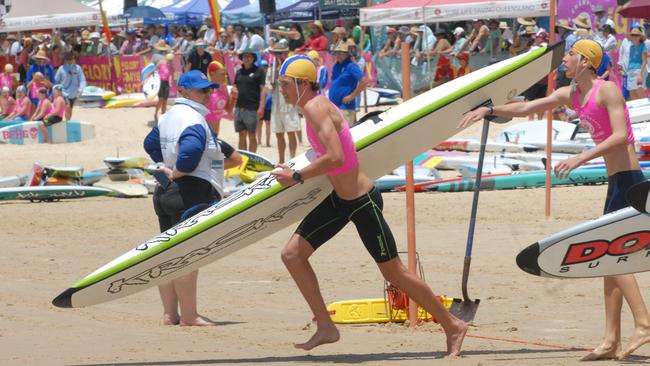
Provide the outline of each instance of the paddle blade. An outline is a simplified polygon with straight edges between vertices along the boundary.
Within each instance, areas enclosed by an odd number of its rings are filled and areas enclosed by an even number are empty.
[[[650,181],[645,181],[632,186],[626,193],[626,201],[635,209],[640,212],[647,213],[650,211],[648,196],[650,192]]]

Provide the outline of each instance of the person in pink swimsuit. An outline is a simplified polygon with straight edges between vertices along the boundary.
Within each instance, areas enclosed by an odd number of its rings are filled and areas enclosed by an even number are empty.
[[[28,96],[33,105],[34,112],[36,110],[40,102],[39,90],[46,89],[52,86],[47,79],[45,79],[44,75],[37,71],[31,81],[27,84],[27,88]]]
[[[11,96],[9,88],[5,86],[1,88],[0,95],[0,119],[4,119],[13,113],[16,107],[16,101]]]
[[[4,87],[8,87],[10,91],[10,92],[14,90],[14,75],[13,77],[14,68],[12,64],[7,63],[4,67],[4,73],[0,74],[0,88]]]
[[[13,113],[12,113],[4,119],[9,121],[14,120],[28,121],[31,114],[32,104],[26,94],[26,89],[24,85],[19,85],[16,90],[16,107]]]
[[[227,75],[226,70],[223,64],[217,61],[212,61],[208,66],[208,77],[209,81],[217,83],[219,87],[213,88],[208,107],[209,112],[205,117],[213,132],[218,136],[220,127],[220,121],[222,118],[233,119],[232,112],[237,98],[236,90],[234,89],[230,96],[228,90]]]
[[[173,74],[173,70],[172,63],[174,56],[171,52],[165,56],[165,58],[159,61],[152,72],[158,71],[158,75],[160,79],[160,87],[158,93],[158,101],[156,105],[154,116],[154,119],[157,123],[158,119],[158,115],[159,109],[162,114],[166,113],[170,89],[170,82],[172,78]]]
[[[48,90],[45,88],[41,88],[37,93],[39,102],[38,102],[36,107],[31,117],[31,120],[36,121],[42,121],[45,116],[50,110],[52,106],[51,102],[48,98]]]
[[[65,100],[62,93],[62,86],[59,84],[53,86],[52,91],[52,96],[53,100],[49,109],[45,114],[42,120],[43,124],[38,126],[43,133],[45,143],[49,143],[50,141],[48,132],[46,127],[63,121],[65,114]]]
[[[280,84],[281,92],[287,103],[301,108],[306,119],[307,136],[316,154],[317,158],[299,171],[282,165],[271,173],[282,186],[290,186],[325,175],[333,188],[333,192],[305,217],[282,251],[281,258],[300,290],[315,317],[317,325],[316,333],[305,343],[295,344],[296,348],[309,350],[319,345],[338,341],[340,335],[328,312],[319,287],[317,278],[309,262],[310,257],[316,249],[333,237],[350,221],[354,223],[367,250],[371,254],[384,278],[403,291],[435,317],[447,336],[446,355],[453,358],[460,354],[463,340],[468,328],[466,323],[452,315],[436,298],[433,292],[423,280],[406,269],[398,256],[395,240],[382,214],[383,204],[381,194],[361,169],[348,123],[339,109],[324,96],[318,93],[319,88],[315,63],[303,55],[296,55],[286,59],[280,69]]]
[[[557,89],[549,96],[528,102],[507,104],[490,108],[482,107],[466,114],[458,125],[460,129],[489,115],[509,117],[522,117],[534,112],[538,113],[569,104],[578,114],[582,124],[590,133],[597,146],[556,164],[554,170],[557,177],[566,177],[574,169],[595,158],[602,156],[605,162],[608,176],[608,189],[604,211],[608,213],[626,207],[625,193],[633,185],[645,180],[635,153],[634,140],[628,111],[621,91],[614,82],[598,79],[596,72],[602,64],[603,50],[599,44],[591,40],[578,40],[564,57],[563,63],[566,67],[566,76],[573,80],[572,85]],[[604,288],[606,323],[605,341],[581,359],[586,361],[590,360],[623,358],[629,355],[643,344],[650,342],[650,317],[634,275],[604,276]],[[621,313],[623,297],[629,305],[634,319],[634,331],[629,344],[625,349],[621,349]]]

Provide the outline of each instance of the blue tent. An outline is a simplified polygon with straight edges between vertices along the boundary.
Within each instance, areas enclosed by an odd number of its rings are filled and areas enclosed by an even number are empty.
[[[334,20],[342,18],[353,18],[358,17],[358,9],[331,9],[323,11],[320,10],[320,0],[302,0],[286,7],[278,7],[276,13],[267,15],[267,22],[273,24],[273,23],[304,22],[313,21],[318,19],[329,20]]]
[[[177,25],[182,25],[199,26],[203,24],[203,18],[211,16],[209,5],[207,0],[184,0],[172,5],[160,9],[164,14],[173,14],[173,20],[169,23]]]

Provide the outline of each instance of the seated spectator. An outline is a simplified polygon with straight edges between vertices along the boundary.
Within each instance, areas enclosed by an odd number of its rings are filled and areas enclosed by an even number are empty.
[[[13,97],[11,97],[9,89],[5,86],[6,87],[2,87],[0,94],[0,119],[4,119],[6,117],[10,115],[15,111],[16,107],[16,102]]]

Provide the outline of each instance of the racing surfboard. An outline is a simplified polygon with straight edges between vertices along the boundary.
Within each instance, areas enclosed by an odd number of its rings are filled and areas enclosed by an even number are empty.
[[[639,212],[632,207],[628,207],[611,213],[564,230],[537,242],[521,251],[516,258],[517,265],[526,272],[537,276],[561,278],[584,278],[617,275],[646,271],[650,270],[650,218],[649,214]]]
[[[112,300],[167,282],[256,242],[302,218],[331,192],[331,186],[324,175],[290,187],[282,187],[271,174],[264,176],[236,193],[170,229],[148,240],[99,268],[74,284],[55,298],[53,304],[59,307],[80,307]],[[565,47],[562,42],[551,46],[538,48],[526,53],[489,66],[435,88],[408,101],[362,121],[351,130],[362,169],[373,180],[459,132],[458,123],[464,113],[490,101],[496,104],[502,104],[518,95],[560,65]],[[289,161],[287,165],[297,169],[303,168],[316,158],[315,153],[311,150]]]

